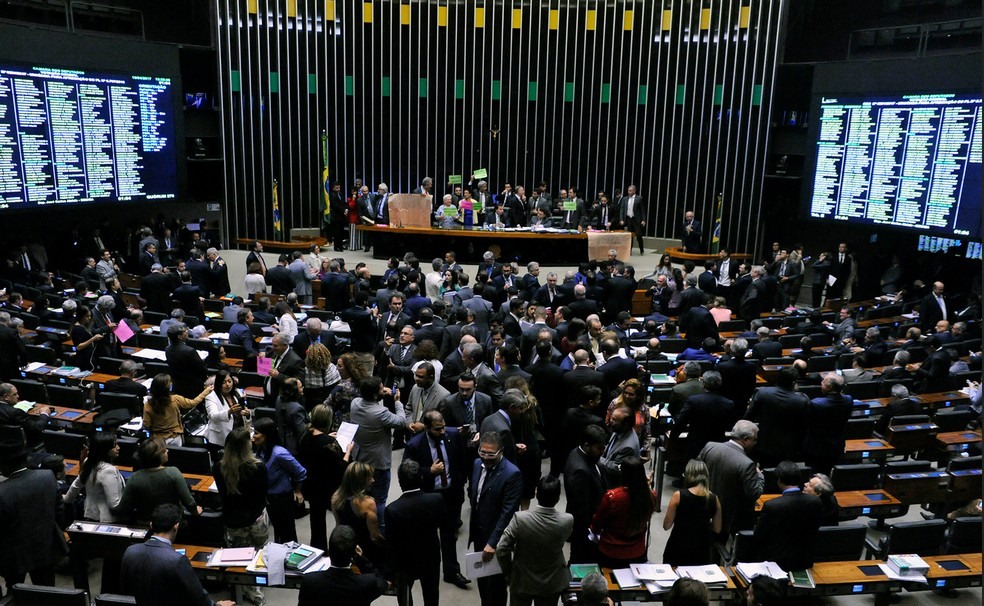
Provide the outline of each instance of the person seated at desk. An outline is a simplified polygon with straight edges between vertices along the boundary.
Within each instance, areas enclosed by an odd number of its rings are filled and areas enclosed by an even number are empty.
[[[608,583],[600,573],[591,573],[582,579],[581,584],[581,594],[577,604],[583,606],[614,606],[613,602],[609,596]]]
[[[812,495],[819,497],[822,503],[821,520],[821,526],[837,526],[839,523],[839,504],[836,498],[834,486],[829,477],[825,474],[819,473],[813,475],[803,486],[803,491],[805,494]]]
[[[164,439],[169,445],[180,446],[183,441],[184,428],[181,419],[183,412],[191,409],[202,403],[213,390],[213,386],[207,386],[193,400],[172,392],[172,383],[170,375],[162,373],[154,377],[150,390],[150,399],[144,404],[143,413],[143,428],[151,433],[152,437]]]
[[[142,399],[147,396],[148,390],[142,383],[135,381],[139,364],[130,359],[126,359],[120,365],[120,377],[106,382],[104,391],[108,393],[118,393],[134,395]]]
[[[182,308],[175,308],[170,312],[169,317],[160,322],[159,333],[165,337],[172,326],[186,326],[185,317],[186,314]]]
[[[119,504],[111,509],[111,513],[121,519],[133,520],[137,523],[145,523],[150,520],[156,506],[166,503],[182,505],[198,516],[203,512],[192,496],[185,478],[176,467],[164,467],[168,457],[167,446],[161,438],[150,438],[141,443],[138,449],[138,457],[142,468],[132,474],[126,484]]]
[[[146,542],[129,546],[123,556],[121,577],[125,594],[135,596],[137,605],[146,606],[172,606],[176,604],[187,606],[235,606],[235,602],[228,600],[216,602],[211,599],[196,575],[186,555],[175,550],[173,544],[183,517],[180,508],[173,504],[166,503],[156,506],[152,513],[151,530],[153,534]]]
[[[666,596],[665,602],[666,606],[707,606],[710,601],[710,595],[707,586],[698,580],[687,577],[681,577],[674,582]]]
[[[823,506],[819,497],[804,493],[800,487],[799,467],[791,461],[781,461],[776,469],[777,481],[783,496],[768,500],[763,506],[754,534],[759,558],[765,561],[774,561],[785,571],[806,569],[813,566],[814,550],[822,515]]]
[[[919,415],[923,414],[923,410],[922,405],[911,397],[908,388],[904,385],[900,384],[892,385],[891,394],[892,399],[887,405],[876,423],[874,430],[875,434],[879,436],[887,436],[893,418],[897,416],[914,415]]]
[[[855,354],[852,360],[852,364],[851,368],[845,369],[841,372],[845,383],[869,382],[874,380],[875,376],[871,371],[866,369],[869,362],[868,354],[862,351]]]
[[[330,536],[328,553],[331,565],[327,570],[304,575],[302,581],[298,599],[298,606],[318,606],[329,603],[345,604],[347,606],[367,606],[381,596],[388,586],[387,581],[381,576],[374,574],[357,574],[350,568],[354,560],[362,555],[354,530],[350,526],[340,525],[335,527]]]
[[[246,358],[254,358],[258,356],[258,349],[250,328],[254,320],[253,312],[247,308],[242,308],[237,313],[237,322],[230,328],[229,335],[229,343],[233,345],[241,345],[245,350]]]
[[[14,407],[20,400],[17,388],[9,383],[0,383],[0,425],[22,427],[25,436],[27,448],[34,453],[40,453],[44,451],[43,432],[49,420],[48,414],[31,415],[24,411]]]
[[[747,606],[783,606],[787,604],[786,591],[786,580],[780,581],[764,575],[760,575],[752,579],[751,583],[749,584],[746,599]]]

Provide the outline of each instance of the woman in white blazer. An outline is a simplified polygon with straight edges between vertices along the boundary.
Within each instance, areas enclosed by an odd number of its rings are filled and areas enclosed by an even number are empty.
[[[120,503],[124,486],[124,479],[113,463],[118,456],[120,451],[115,433],[110,432],[96,432],[89,439],[88,452],[83,451],[82,455],[81,472],[62,499],[67,504],[72,504],[84,487],[85,497],[84,518],[105,523],[117,522],[121,519],[111,513],[111,509]]]
[[[208,421],[205,436],[211,444],[219,446],[224,445],[226,438],[236,425],[242,426],[250,414],[243,399],[235,389],[235,383],[231,374],[225,370],[220,370],[214,378],[215,389],[206,397],[205,404]]]

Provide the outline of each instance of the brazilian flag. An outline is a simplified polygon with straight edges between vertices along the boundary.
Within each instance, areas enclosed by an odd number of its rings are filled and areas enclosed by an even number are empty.
[[[278,184],[277,180],[274,180],[272,190],[273,219],[274,235],[274,240],[282,240],[282,224],[279,203]]]
[[[331,222],[331,213],[329,197],[330,190],[328,160],[327,136],[324,130],[321,135],[322,159],[323,168],[321,178],[322,181],[321,186],[322,193],[321,198],[321,225],[322,229],[326,228]]]

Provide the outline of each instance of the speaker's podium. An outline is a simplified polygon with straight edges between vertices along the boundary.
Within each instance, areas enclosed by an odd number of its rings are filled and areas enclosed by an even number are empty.
[[[390,227],[410,227],[427,228],[431,226],[432,204],[432,196],[421,194],[393,194],[388,199]]]

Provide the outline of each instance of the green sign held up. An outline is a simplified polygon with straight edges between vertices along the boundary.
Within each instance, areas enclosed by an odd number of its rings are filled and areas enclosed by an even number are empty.
[[[473,177],[477,179],[484,179],[488,177],[488,172],[486,168],[481,168],[474,171]]]
[[[577,202],[573,200],[564,201],[562,207],[564,211],[577,211]]]
[[[459,175],[449,175],[448,179],[448,183],[453,185],[456,184],[462,184],[462,175],[458,174]]]

